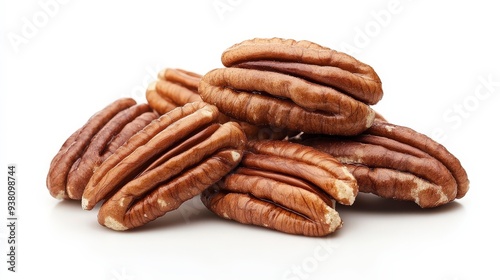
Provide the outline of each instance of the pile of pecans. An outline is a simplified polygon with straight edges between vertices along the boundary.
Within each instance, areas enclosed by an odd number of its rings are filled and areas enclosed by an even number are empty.
[[[458,159],[443,146],[413,129],[388,122],[371,108],[383,97],[381,80],[373,68],[344,53],[338,52],[308,41],[287,40],[279,38],[264,39],[256,38],[233,45],[222,53],[223,68],[214,69],[203,75],[181,69],[165,69],[158,74],[158,79],[149,86],[146,93],[147,104],[138,104],[132,98],[120,98],[99,111],[66,140],[51,162],[47,178],[47,188],[54,198],[81,200],[83,209],[90,210],[102,201],[98,214],[98,223],[114,230],[125,230],[141,226],[179,207],[184,202],[198,195],[206,207],[218,216],[245,224],[257,225],[292,234],[311,236],[325,236],[339,229],[343,222],[335,208],[335,203],[353,205],[358,192],[372,193],[384,198],[413,201],[423,208],[437,207],[464,196],[469,188],[468,177]]]

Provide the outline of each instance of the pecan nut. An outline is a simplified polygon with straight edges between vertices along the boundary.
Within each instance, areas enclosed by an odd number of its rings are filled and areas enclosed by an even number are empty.
[[[360,192],[372,193],[385,198],[413,201],[423,208],[435,207],[463,197],[469,189],[469,182],[467,174],[459,160],[442,145],[427,136],[409,128],[380,121],[378,121],[360,136],[348,137],[308,136],[301,143],[330,154],[347,165],[349,169],[358,181]]]
[[[246,224],[251,224],[265,227],[288,233],[311,236],[324,236],[341,227],[342,221],[334,208],[332,198],[343,204],[352,204],[357,194],[358,189],[356,181],[346,167],[329,155],[318,151],[309,147],[286,141],[249,141],[246,152],[238,168],[216,184],[203,192],[201,197],[204,204],[214,213],[224,218],[233,220]]]
[[[60,149],[51,162],[46,180],[47,188],[52,196],[61,199],[72,199],[79,200],[87,183],[95,170],[99,167],[101,163],[134,134],[156,118],[157,116],[147,104],[137,104],[133,99],[127,98],[122,98],[113,102],[92,116],[85,125],[72,134],[65,142]]]
[[[176,108],[191,102],[201,101],[201,98],[198,93],[198,85],[201,78],[199,74],[181,69],[166,68],[158,73],[158,79],[150,84],[146,92],[146,99],[151,107],[160,114],[164,114]]]
[[[180,69],[165,68],[158,75],[158,80],[150,84],[146,93],[146,98],[151,107],[160,114],[164,114],[178,107],[191,102],[202,101],[201,97],[198,92],[198,86],[202,76],[196,73]],[[230,121],[235,121],[239,123],[249,139],[282,139],[288,136],[295,136],[298,132],[287,131],[281,128],[276,128],[265,125],[261,126],[257,126],[230,118],[223,114],[219,114],[219,122],[223,123]]]
[[[237,123],[229,122],[222,124],[218,123],[219,112],[216,107],[202,102],[194,102],[175,109],[163,115],[133,136],[102,164],[92,177],[85,189],[82,199],[82,208],[90,210],[101,200],[105,200],[98,213],[98,223],[115,230],[125,230],[143,225],[177,208],[185,201],[199,194],[206,188],[218,181],[240,162],[246,140],[245,135]]]
[[[377,103],[381,99],[383,94],[380,80],[373,68],[346,54],[329,49],[308,41],[274,39],[255,39],[242,42],[231,47],[222,54],[222,62],[227,68],[214,69],[203,76],[199,86],[200,95],[204,101],[215,105],[224,113],[233,118],[258,125],[269,125],[302,132],[341,135],[356,135],[370,127],[376,115],[369,105]]]

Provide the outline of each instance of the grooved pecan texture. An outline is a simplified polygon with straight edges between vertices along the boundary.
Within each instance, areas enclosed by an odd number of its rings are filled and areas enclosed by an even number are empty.
[[[224,218],[233,220],[246,224],[251,224],[266,227],[287,233],[314,236],[324,236],[341,227],[342,222],[332,203],[332,198],[341,203],[349,205],[353,203],[358,190],[357,182],[346,167],[329,155],[318,151],[309,147],[286,141],[249,141],[242,161],[236,170],[228,175],[222,180],[202,193],[202,201],[211,211]]]
[[[203,101],[198,93],[198,86],[202,76],[196,73],[180,69],[175,69],[167,68],[158,73],[158,80],[150,84],[147,90],[146,95],[148,102],[153,109],[161,114],[166,113],[176,108],[191,102]],[[241,121],[234,120],[223,114],[219,114],[219,121],[222,123],[230,121],[237,121],[240,125],[249,139],[282,139],[286,137],[298,134],[298,132],[287,131],[281,128],[275,128],[267,125],[257,126]]]
[[[134,134],[145,126],[154,119],[157,118],[157,114],[153,112],[147,104],[137,104],[133,99],[127,98],[123,98],[115,101],[104,108],[92,116],[85,125],[72,134],[65,142],[53,159],[50,165],[46,181],[50,194],[54,197],[64,199],[72,199],[79,200],[87,183],[95,170],[99,167],[101,163]]]
[[[349,169],[356,178],[361,192],[373,193],[382,197],[403,200],[413,201],[423,208],[427,208],[439,206],[464,196],[470,187],[468,177],[459,160],[443,146],[425,135],[406,127],[378,121],[361,135],[351,137],[305,136],[305,140],[301,143],[330,154],[347,165]]]
[[[82,208],[91,210],[100,200],[105,200],[98,213],[98,223],[115,230],[125,230],[143,225],[177,208],[185,201],[193,197],[219,180],[236,166],[240,161],[247,138],[238,124],[233,122],[218,123],[219,112],[216,107],[202,102],[194,102],[175,109],[163,115],[133,136],[102,164],[92,177],[85,189],[82,199]]]
[[[199,74],[181,69],[166,68],[158,73],[158,79],[150,84],[146,92],[146,98],[150,106],[156,111],[161,114],[166,113],[176,108],[191,102],[201,101],[201,98],[198,93],[198,85],[201,78]]]
[[[242,42],[231,47],[222,54],[222,61],[226,68],[214,69],[203,76],[198,89],[203,100],[216,106],[224,113],[233,118],[258,125],[268,125],[285,128],[294,131],[338,135],[356,135],[370,127],[375,117],[375,113],[369,105],[377,103],[382,97],[381,81],[373,69],[367,65],[346,54],[323,47],[308,41],[297,41],[274,38],[272,39],[255,39]]]
[[[276,38],[255,38],[231,46],[222,53],[221,60],[224,68],[214,69],[203,75],[181,69],[165,68],[145,92],[148,104],[138,104],[131,98],[118,99],[95,114],[66,140],[51,162],[46,182],[50,194],[57,198],[81,200],[82,209],[91,210],[102,201],[98,214],[98,222],[108,228],[121,231],[142,226],[177,208],[186,201],[198,195],[206,207],[218,216],[241,223],[259,226],[291,234],[311,236],[326,236],[342,227],[343,222],[335,208],[336,203],[352,206],[359,191],[393,199],[411,201],[423,208],[437,207],[463,197],[469,189],[468,177],[459,160],[443,146],[425,135],[406,127],[390,123],[371,107],[383,98],[382,82],[373,68],[349,55],[306,40],[299,41]]]

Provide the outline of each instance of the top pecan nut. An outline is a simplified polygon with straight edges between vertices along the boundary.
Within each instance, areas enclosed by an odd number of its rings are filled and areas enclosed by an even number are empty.
[[[215,105],[224,113],[233,118],[259,125],[265,124],[303,132],[341,135],[354,135],[360,133],[372,125],[375,113],[368,105],[377,103],[383,95],[380,79],[371,67],[346,54],[329,49],[307,41],[297,41],[274,38],[248,40],[231,47],[222,54],[222,61],[227,68],[215,69],[203,76],[199,86],[199,91],[204,101]]]
[[[361,192],[373,193],[382,197],[413,201],[423,208],[436,207],[462,197],[466,194],[469,188],[469,182],[467,174],[458,159],[443,146],[428,137],[409,128],[384,122],[378,121],[362,134],[357,136],[349,137],[308,136],[301,143],[330,154],[347,165],[349,169],[356,178]]]

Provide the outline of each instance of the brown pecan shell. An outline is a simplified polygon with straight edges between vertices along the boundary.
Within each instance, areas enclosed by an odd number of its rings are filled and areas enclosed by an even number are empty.
[[[246,140],[245,135],[237,123],[229,122],[222,124],[218,123],[219,112],[216,107],[202,102],[193,102],[166,113],[136,134],[105,161],[92,177],[83,194],[82,205],[83,209],[91,209],[101,200],[105,200],[99,211],[98,220],[104,226],[117,230],[125,230],[143,225],[177,208],[185,201],[191,198],[219,180],[236,166],[240,162]]]
[[[403,200],[413,201],[423,208],[427,208],[439,206],[464,196],[469,189],[469,182],[467,174],[459,160],[444,147],[427,136],[409,128],[384,122],[377,122],[362,135],[351,137],[330,137],[322,136],[306,139],[302,143],[313,147],[319,150],[330,154],[347,165],[349,169],[356,178],[361,192],[373,193],[382,197]]]
[[[63,145],[51,162],[46,182],[51,195],[57,198],[72,199],[79,200],[87,183],[94,172],[106,158],[110,156],[120,146],[128,140],[131,136],[144,127],[157,116],[147,104],[137,104],[133,99],[127,98],[122,98],[113,102],[92,116],[85,125],[72,134]]]
[[[332,197],[344,204],[352,204],[357,193],[357,185],[355,179],[343,165],[332,157],[309,147],[285,141],[250,141],[242,161],[237,169],[215,185],[204,191],[201,197],[203,202],[211,211],[224,218],[234,220],[241,223],[261,226],[288,233],[311,236],[324,236],[341,227],[342,222],[332,203]]]

